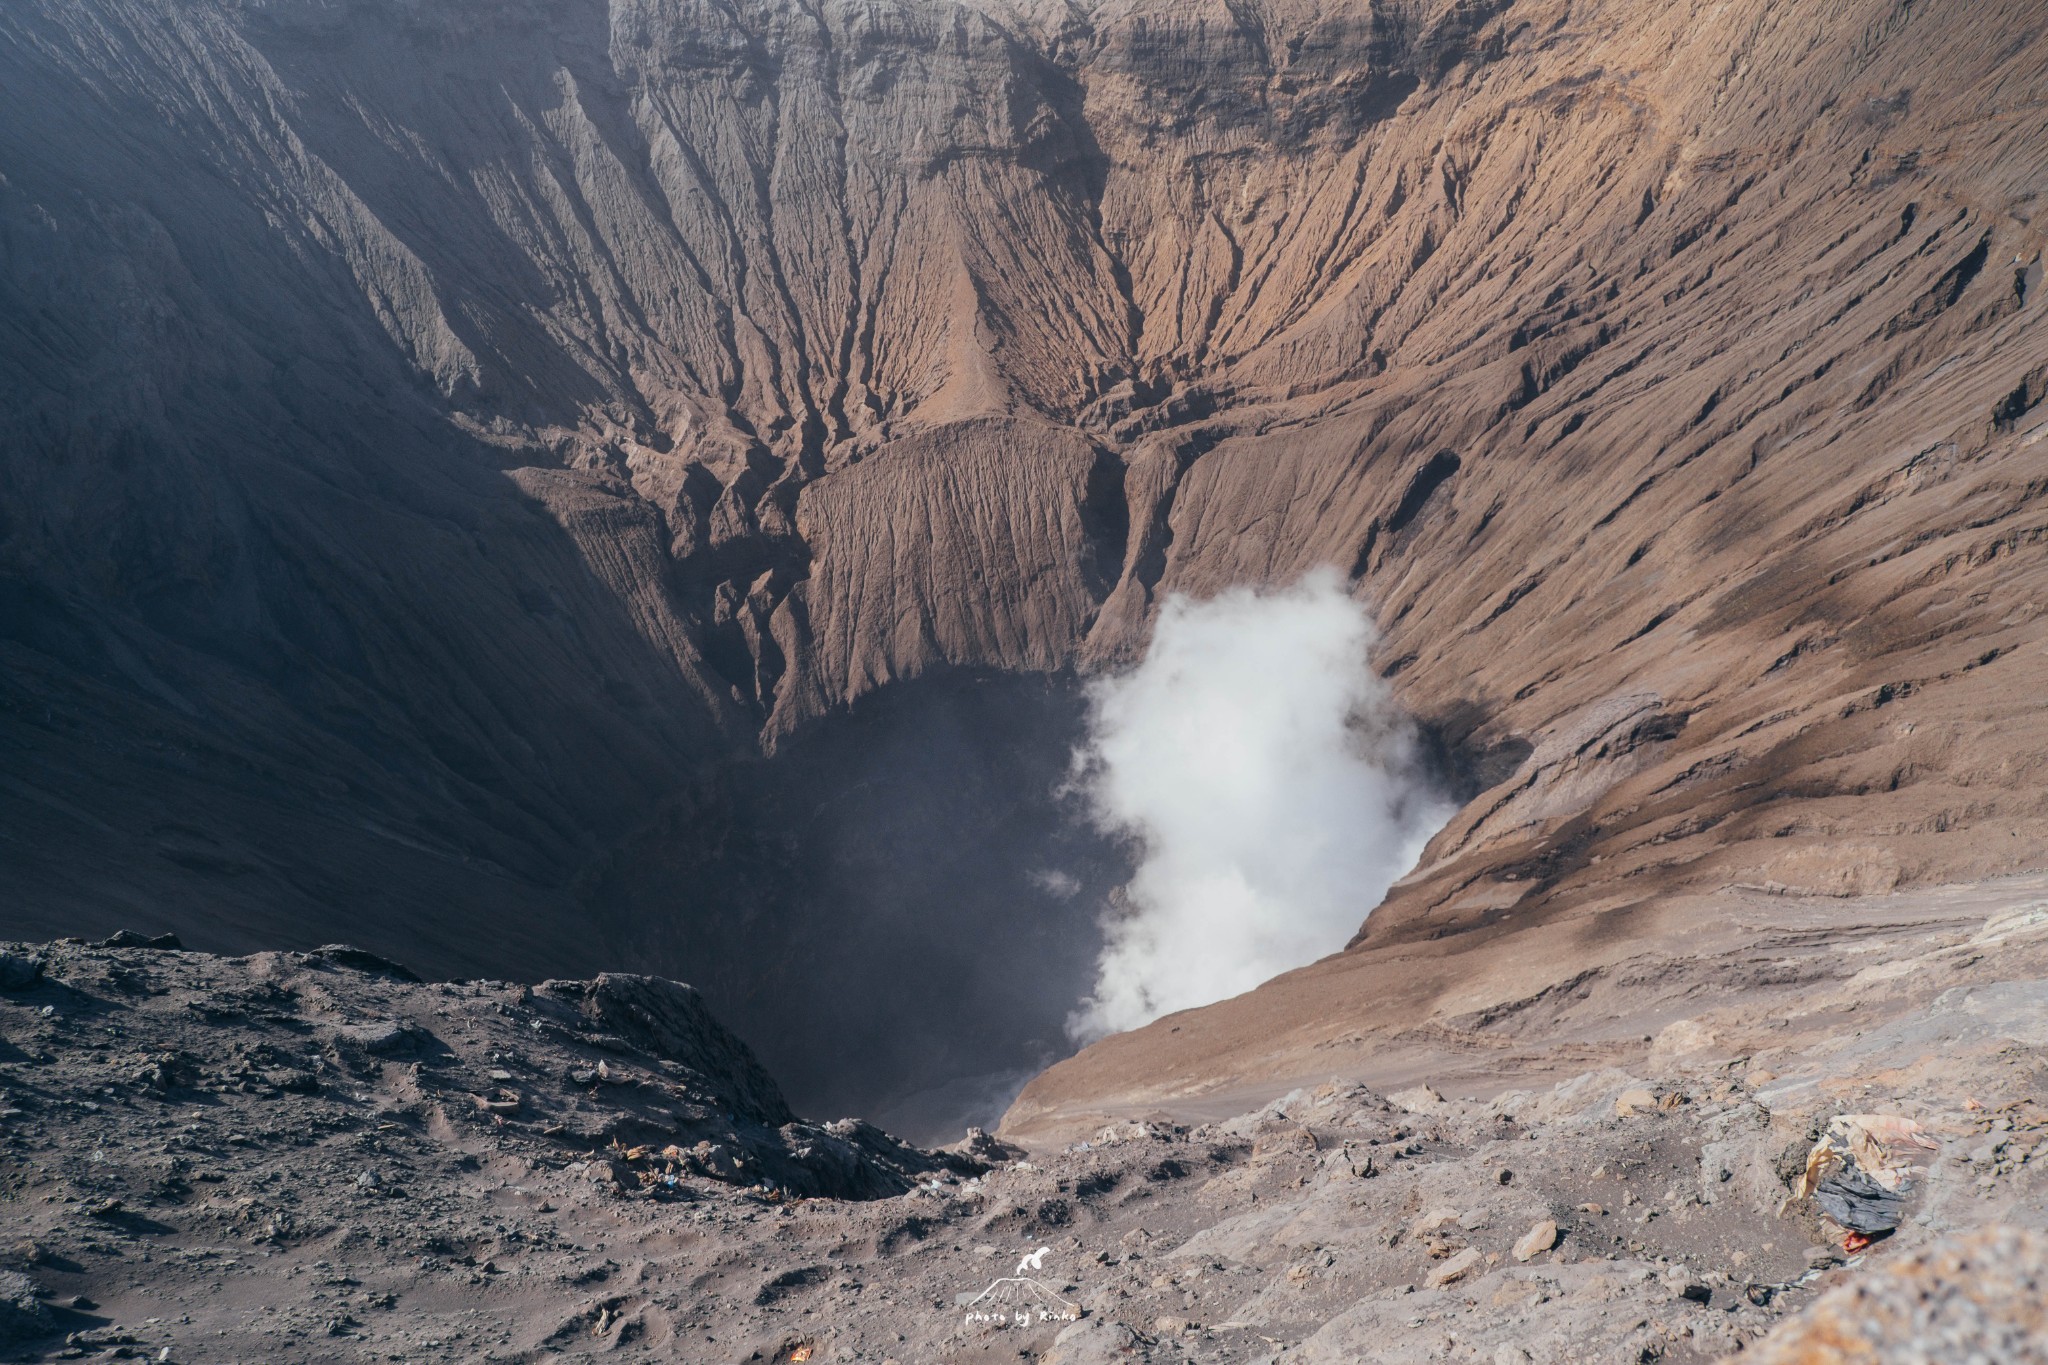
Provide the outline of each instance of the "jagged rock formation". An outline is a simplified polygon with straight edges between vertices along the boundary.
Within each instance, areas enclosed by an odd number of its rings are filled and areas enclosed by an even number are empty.
[[[951,669],[1052,670],[1126,658],[1160,596],[1335,564],[1355,571],[1386,628],[1383,668],[1485,786],[1366,935],[1394,946],[1561,920],[1596,938],[1654,930],[1638,908],[1685,887],[1867,892],[2039,863],[2045,741],[2030,682],[2041,652],[2044,378],[2038,190],[2048,152],[2035,6],[1850,0],[1798,6],[1545,0],[703,5],[682,0],[466,5],[49,0],[0,14],[0,318],[0,555],[7,894],[39,931],[166,906],[224,941],[274,936],[337,906],[425,963],[594,961],[606,926],[563,932],[577,886],[695,781],[702,765],[774,741],[883,684]],[[685,886],[678,916],[716,908]]]
[[[227,959],[188,952],[170,946],[23,945],[9,955],[33,969],[7,1002],[14,1036],[58,1042],[60,1055],[14,1054],[32,1068],[12,1091],[11,1119],[37,1114],[45,1137],[59,1140],[66,1122],[98,1111],[78,1097],[100,1092],[78,1065],[123,1064],[118,1095],[260,1112],[271,1141],[302,1148],[328,1124],[363,1127],[345,1113],[361,1105],[399,1105],[444,1134],[477,1137],[505,1129],[525,1151],[578,1153],[602,1166],[593,1180],[656,1170],[737,1187],[778,1189],[806,1197],[865,1199],[899,1194],[948,1165],[855,1119],[820,1126],[800,1120],[746,1046],[712,1017],[692,987],[660,978],[607,974],[588,981],[421,983],[406,969],[346,946]],[[326,1164],[301,1164],[299,1181],[338,1192],[358,1177]],[[71,1052],[62,1042],[93,1034],[121,1040],[120,1058]],[[361,1182],[364,1189],[411,1175],[403,1165]],[[973,1160],[955,1158],[951,1167],[972,1175]]]

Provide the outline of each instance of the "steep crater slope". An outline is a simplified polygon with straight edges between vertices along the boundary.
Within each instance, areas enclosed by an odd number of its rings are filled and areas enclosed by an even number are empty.
[[[707,924],[734,902],[731,878],[684,879],[706,822],[684,820],[659,852],[642,832],[764,741],[778,747],[883,686],[954,669],[1047,673],[1127,659],[1162,594],[1349,567],[1386,628],[1382,667],[1408,702],[1500,782],[1469,805],[1372,925],[1369,941],[1474,940],[1573,915],[1607,938],[1652,931],[1632,910],[1672,890],[1731,883],[1861,893],[2039,863],[2044,735],[2028,686],[2041,655],[2044,377],[2037,200],[2048,158],[2036,13],[2029,4],[1477,3],[979,5],[206,3],[20,4],[1,17],[0,420],[5,882],[26,934],[155,914],[237,947],[296,937],[342,913],[399,956],[507,970],[628,940],[651,915]],[[647,970],[714,976],[734,963],[648,961]]]

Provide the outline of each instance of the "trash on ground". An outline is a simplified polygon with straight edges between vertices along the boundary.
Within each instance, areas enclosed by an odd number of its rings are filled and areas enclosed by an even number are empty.
[[[1816,1187],[1814,1197],[1824,1214],[1849,1233],[1870,1236],[1896,1229],[1904,1219],[1903,1194],[1885,1188],[1863,1172],[1852,1168],[1831,1174],[1823,1178]]]
[[[1912,1163],[1913,1152],[1937,1148],[1918,1122],[1894,1115],[1844,1115],[1836,1117],[1810,1152],[1805,1168],[1792,1190],[1792,1201],[1813,1198],[1827,1217],[1846,1231],[1852,1252],[1898,1227],[1904,1218],[1904,1198],[1920,1168]]]

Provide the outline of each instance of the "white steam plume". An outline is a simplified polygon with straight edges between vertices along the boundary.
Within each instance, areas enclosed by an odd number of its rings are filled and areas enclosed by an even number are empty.
[[[1075,756],[1077,783],[1098,826],[1136,838],[1142,856],[1121,913],[1107,921],[1095,992],[1069,1019],[1069,1032],[1080,1042],[1145,1023],[1166,1013],[1223,999],[1342,947],[1451,811],[1449,804],[1429,791],[1417,768],[1413,732],[1366,661],[1375,627],[1335,571],[1318,570],[1284,591],[1234,589],[1204,603],[1173,596],[1162,608],[1146,658],[1135,670],[1092,684],[1090,743]]]

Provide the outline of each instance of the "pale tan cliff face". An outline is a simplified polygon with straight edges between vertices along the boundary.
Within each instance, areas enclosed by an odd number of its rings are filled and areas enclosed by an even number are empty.
[[[714,6],[651,0],[510,7],[105,3],[20,5],[0,19],[0,73],[27,105],[0,135],[9,309],[26,323],[7,348],[6,563],[205,654],[205,639],[261,636],[354,680],[284,707],[314,768],[423,820],[442,817],[411,782],[321,747],[398,686],[409,726],[390,742],[451,765],[461,856],[577,866],[576,829],[630,823],[678,765],[758,734],[772,743],[871,689],[948,664],[1017,671],[1109,666],[1132,655],[1162,594],[1291,577],[1324,562],[1355,572],[1385,631],[1381,663],[1406,703],[1501,778],[1453,821],[1365,933],[1368,946],[1580,915],[1625,935],[1631,906],[1726,883],[1854,893],[2039,865],[2047,838],[2039,601],[2048,582],[2048,345],[2035,214],[2048,165],[2038,7],[2025,3],[1480,3]],[[49,762],[132,784],[137,761],[54,741]],[[249,547],[273,541],[314,566],[286,574]],[[313,611],[306,576],[359,586]],[[525,569],[473,551],[512,535]],[[109,701],[113,731],[157,725]],[[246,738],[222,764],[274,761]]]

